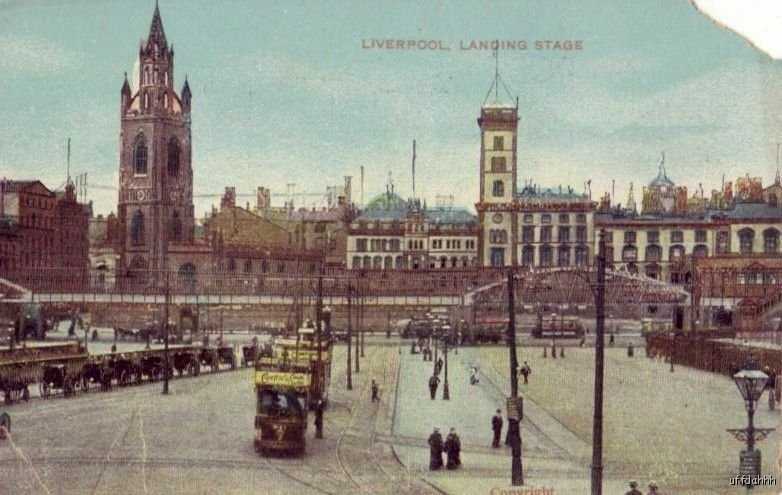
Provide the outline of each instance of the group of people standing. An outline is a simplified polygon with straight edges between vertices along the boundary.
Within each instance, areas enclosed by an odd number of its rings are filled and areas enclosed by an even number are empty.
[[[442,455],[445,451],[447,458],[446,469],[452,470],[457,468],[461,465],[460,454],[461,446],[459,437],[456,432],[455,428],[451,427],[449,433],[444,442],[439,430],[436,426],[429,437],[428,441],[430,448],[430,470],[434,471],[443,468],[443,459]]]

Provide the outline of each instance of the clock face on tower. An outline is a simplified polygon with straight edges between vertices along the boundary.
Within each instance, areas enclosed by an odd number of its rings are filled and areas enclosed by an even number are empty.
[[[171,201],[178,201],[181,197],[181,192],[177,190],[173,190],[169,192],[169,197]]]
[[[501,223],[503,220],[503,215],[500,213],[495,213],[492,218],[492,221],[495,223]]]
[[[137,201],[144,201],[146,197],[146,193],[145,190],[141,189],[137,189],[139,190],[136,190],[135,195]]]

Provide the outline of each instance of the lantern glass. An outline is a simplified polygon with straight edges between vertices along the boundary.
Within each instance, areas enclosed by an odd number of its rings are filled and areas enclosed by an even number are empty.
[[[768,375],[759,370],[742,370],[733,376],[735,382],[743,398],[747,401],[757,401],[762,393],[768,380]]]

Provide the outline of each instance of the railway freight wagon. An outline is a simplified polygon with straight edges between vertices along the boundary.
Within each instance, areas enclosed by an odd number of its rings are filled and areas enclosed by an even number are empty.
[[[578,317],[553,314],[549,316],[538,315],[537,323],[532,332],[533,337],[538,338],[582,338],[584,335],[584,330]]]
[[[505,342],[509,320],[500,318],[485,318],[477,321],[471,325],[461,321],[457,326],[462,345],[497,344]]]

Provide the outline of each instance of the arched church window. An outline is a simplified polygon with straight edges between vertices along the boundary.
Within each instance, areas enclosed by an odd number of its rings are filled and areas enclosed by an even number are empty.
[[[153,83],[156,84],[158,83],[159,77],[159,72],[156,68],[153,73]]]
[[[149,67],[145,67],[144,71],[144,75],[143,80],[144,80],[144,84],[149,84],[150,80],[150,71]]]
[[[139,245],[144,243],[144,214],[140,211],[136,211],[132,218],[131,225],[131,240],[132,244]]]
[[[168,147],[168,151],[167,168],[169,176],[177,176],[179,172],[180,156],[180,147],[177,139],[172,137],[169,142]]]
[[[133,156],[134,158],[134,173],[143,175],[147,173],[147,163],[148,153],[144,137],[143,135],[139,135],[135,143]]]
[[[165,93],[163,95],[163,104],[164,108],[168,108],[169,106],[169,102],[168,95],[169,94]]]
[[[178,212],[174,211],[171,222],[171,239],[174,241],[180,241],[182,234],[182,223],[180,218]]]
[[[504,185],[502,181],[500,180],[496,180],[493,184],[493,196],[497,197],[501,197],[504,196]]]

